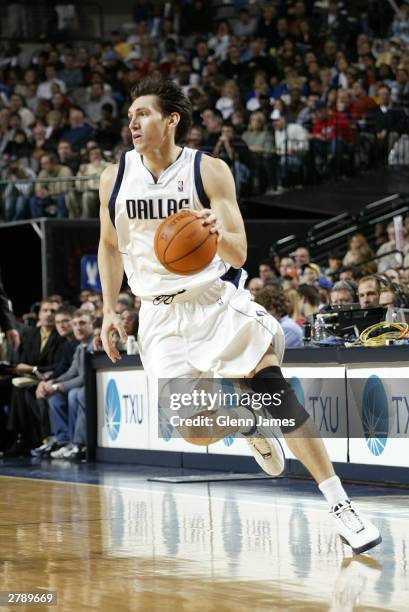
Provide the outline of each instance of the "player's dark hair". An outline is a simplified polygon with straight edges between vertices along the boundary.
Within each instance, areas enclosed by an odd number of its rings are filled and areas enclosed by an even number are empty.
[[[159,105],[160,111],[163,116],[168,116],[173,113],[179,113],[180,119],[176,131],[175,138],[176,142],[180,142],[184,140],[191,125],[192,108],[190,100],[183,93],[180,87],[174,81],[165,78],[151,77],[147,77],[140,80],[131,93],[132,101],[139,97],[150,95],[156,96]]]

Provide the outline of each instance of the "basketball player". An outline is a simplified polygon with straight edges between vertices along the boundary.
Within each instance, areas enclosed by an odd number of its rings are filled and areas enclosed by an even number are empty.
[[[244,287],[246,275],[241,268],[246,259],[246,239],[244,225],[237,202],[232,174],[224,162],[177,144],[183,142],[191,122],[191,103],[173,81],[146,78],[136,86],[128,115],[134,149],[122,154],[119,164],[106,168],[100,178],[101,230],[98,261],[104,300],[104,317],[101,337],[105,351],[115,364],[121,357],[112,340],[116,331],[125,342],[126,334],[114,309],[125,269],[131,290],[142,299],[138,340],[142,362],[146,371],[158,378],[195,377],[207,371],[224,378],[247,377],[254,392],[274,394],[278,386],[285,391],[283,404],[288,418],[294,418],[296,425],[282,428],[288,447],[310,472],[327,500],[336,530],[356,553],[364,552],[382,541],[378,529],[360,516],[349,500],[309,416],[282,375],[280,367],[284,351],[284,334],[278,322],[251,299]],[[161,220],[183,208],[194,210],[218,237],[217,253],[210,265],[201,272],[188,276],[180,276],[167,271],[156,258],[154,252],[154,234]],[[277,475],[283,468],[282,451],[277,439],[265,437],[257,428],[254,411],[241,407],[253,419],[250,426],[239,430],[247,438],[254,457],[267,473]],[[230,432],[223,430],[217,437],[222,438]],[[273,407],[270,416],[279,418]]]

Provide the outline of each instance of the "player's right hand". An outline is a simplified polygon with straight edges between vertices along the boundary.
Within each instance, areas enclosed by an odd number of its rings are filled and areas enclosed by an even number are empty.
[[[104,314],[101,332],[101,339],[104,350],[113,363],[115,363],[121,359],[120,353],[116,346],[115,336],[115,332],[118,333],[122,342],[126,343],[127,339],[127,335],[119,317],[116,313],[112,312],[110,313]]]

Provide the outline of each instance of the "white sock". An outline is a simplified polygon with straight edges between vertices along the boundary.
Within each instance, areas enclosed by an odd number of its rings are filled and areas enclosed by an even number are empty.
[[[339,477],[335,475],[329,478],[322,482],[318,486],[322,493],[325,497],[328,503],[331,507],[349,498],[343,487]]]

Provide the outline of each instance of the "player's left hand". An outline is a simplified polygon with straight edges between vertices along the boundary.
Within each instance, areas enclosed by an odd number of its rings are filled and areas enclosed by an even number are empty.
[[[193,211],[197,217],[203,219],[203,225],[211,225],[210,233],[217,233],[217,241],[220,242],[222,238],[222,228],[221,224],[214,211],[210,209],[204,209],[200,211]]]

